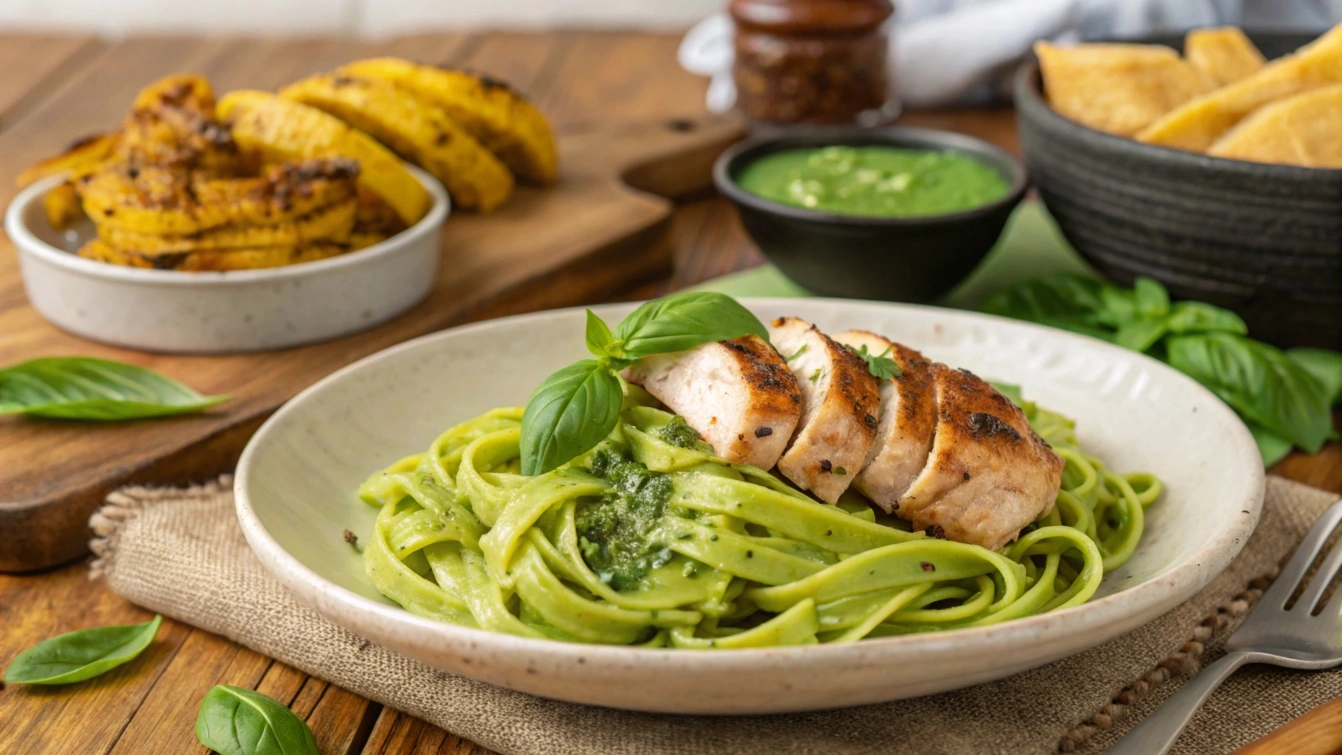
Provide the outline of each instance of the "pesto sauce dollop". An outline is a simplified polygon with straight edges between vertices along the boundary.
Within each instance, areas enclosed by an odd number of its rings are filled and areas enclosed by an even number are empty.
[[[912,150],[881,146],[832,146],[813,149],[788,150],[766,155],[746,165],[735,181],[745,191],[765,199],[797,207],[844,215],[872,217],[913,217],[953,213],[970,209],[998,200],[1009,192],[1009,184],[997,171],[976,159],[949,151]]]
[[[599,500],[580,502],[575,513],[575,523],[584,559],[601,580],[620,592],[633,589],[648,572],[667,563],[671,558],[671,552],[665,545],[649,538],[665,511],[673,491],[670,476],[648,470],[645,465],[629,459],[611,447],[604,447],[593,453],[590,467],[593,474],[612,483],[613,489]]]
[[[668,424],[662,427],[658,434],[659,438],[666,443],[683,449],[713,453],[713,447],[703,440],[698,431],[692,428],[682,416],[675,415]]]

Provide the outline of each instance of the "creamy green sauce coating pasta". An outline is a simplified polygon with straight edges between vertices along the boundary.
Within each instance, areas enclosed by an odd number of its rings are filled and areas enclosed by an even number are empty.
[[[851,492],[836,506],[823,505],[755,467],[727,463],[685,434],[672,415],[649,406],[646,395],[632,388],[619,426],[602,445],[565,466],[535,478],[518,474],[521,408],[496,409],[449,429],[423,454],[407,457],[365,481],[360,498],[381,509],[364,557],[367,573],[379,591],[417,615],[498,632],[579,642],[683,648],[742,648],[835,642],[990,624],[1078,605],[1092,598],[1104,574],[1127,561],[1143,533],[1143,510],[1160,496],[1161,483],[1151,474],[1116,474],[1077,447],[1072,421],[1014,397],[1038,431],[1066,461],[1056,508],[1000,551],[923,536]]]

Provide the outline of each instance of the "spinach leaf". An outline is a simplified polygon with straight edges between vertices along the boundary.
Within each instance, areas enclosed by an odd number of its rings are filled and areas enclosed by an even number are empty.
[[[731,297],[713,292],[689,292],[647,302],[639,307],[619,325],[614,334],[615,339],[622,343],[624,355],[631,359],[657,354],[681,351],[709,342],[734,339],[751,333],[768,341],[768,334],[763,324],[748,310]]]
[[[163,416],[199,411],[227,400],[226,396],[204,396],[179,382],[137,366],[106,360],[83,357],[35,358],[0,371],[0,414],[20,413],[50,418],[88,420],[124,420]]]
[[[1310,373],[1276,348],[1231,333],[1208,333],[1170,337],[1165,341],[1169,364],[1197,380],[1218,395],[1244,418],[1312,453],[1316,453],[1330,433],[1331,420],[1325,386]]]
[[[1106,340],[1112,340],[1113,336],[1104,326],[1098,313],[1105,307],[1101,294],[1106,284],[1091,278],[1070,273],[1033,280],[1001,290],[986,299],[980,306],[981,310],[988,313],[1032,322],[1088,335]]]
[[[1323,384],[1330,405],[1335,405],[1342,401],[1342,353],[1329,350],[1313,348],[1294,348],[1286,351],[1287,357],[1309,372]]]
[[[197,738],[204,746],[223,755],[320,755],[310,727],[286,706],[267,696],[249,689],[226,685],[216,685],[203,698],[195,726]]]
[[[24,651],[14,658],[6,670],[4,677],[6,683],[61,685],[83,681],[100,675],[135,658],[151,644],[161,624],[163,618],[159,615],[150,621],[142,624],[93,628],[74,631],[50,638]]]
[[[520,448],[523,474],[533,476],[548,472],[589,450],[606,438],[617,425],[623,402],[622,382],[605,361],[586,359],[555,372],[539,385],[530,398],[522,419]]]

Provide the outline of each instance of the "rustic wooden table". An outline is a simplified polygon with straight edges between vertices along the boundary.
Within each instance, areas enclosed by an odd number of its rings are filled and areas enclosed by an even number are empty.
[[[544,34],[460,33],[425,35],[375,42],[329,39],[153,38],[114,42],[87,37],[0,36],[0,134],[20,130],[37,143],[32,154],[54,153],[74,132],[93,131],[104,123],[79,121],[107,111],[99,82],[133,82],[137,86],[169,72],[196,71],[208,75],[221,91],[249,85],[267,87],[362,56],[390,53],[478,69],[509,81],[530,94],[561,130],[615,120],[633,121],[703,115],[704,81],[681,71],[675,62],[676,35],[570,31]],[[215,683],[249,686],[287,703],[310,724],[324,753],[481,753],[483,748],[312,677],[211,634],[168,620],[145,656],[98,679],[68,688],[0,688],[0,753],[204,753],[192,730],[200,698]],[[0,575],[0,667],[37,640],[77,628],[144,621],[148,614],[86,578],[84,564],[76,563],[34,575]],[[724,200],[707,195],[681,203],[675,219],[676,266],[672,277],[627,292],[624,298],[646,298],[763,262]],[[1342,701],[1334,701],[1255,744],[1254,753],[1291,750],[1294,755],[1342,750]],[[902,122],[965,132],[1016,149],[1014,119],[1010,110],[911,111]],[[1342,444],[1333,443],[1318,456],[1293,455],[1272,471],[1335,492],[1342,492]],[[22,166],[15,155],[0,154],[0,180],[8,181]],[[0,256],[14,254],[6,242]]]

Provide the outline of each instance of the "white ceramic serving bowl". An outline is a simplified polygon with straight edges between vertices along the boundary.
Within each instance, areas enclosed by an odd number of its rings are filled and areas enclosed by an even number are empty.
[[[8,205],[4,229],[16,246],[29,300],[42,317],[71,334],[114,345],[149,351],[180,353],[222,353],[276,349],[321,341],[369,329],[409,309],[430,293],[441,257],[441,227],[449,212],[449,199],[440,182],[421,170],[409,168],[434,198],[429,213],[408,230],[368,248],[329,259],[276,268],[222,272],[185,272],[124,267],[80,258],[74,252],[96,232],[87,220],[68,232],[57,231],[49,224],[40,200],[64,178],[50,177],[27,187]]]
[[[929,307],[818,299],[743,300],[762,319],[795,314],[829,331],[860,327],[884,333],[933,357],[990,378],[1023,385],[1025,396],[1077,419],[1080,440],[1114,469],[1153,471],[1166,483],[1166,494],[1147,511],[1145,535],[1130,562],[1106,577],[1096,598],[1083,606],[988,627],[863,641],[852,644],[742,650],[658,650],[584,645],[495,634],[416,617],[381,597],[364,574],[361,558],[342,541],[341,532],[371,533],[377,510],[357,500],[354,490],[367,475],[406,455],[421,452],[443,429],[493,407],[521,404],[545,375],[584,355],[584,311],[572,309],[502,319],[434,334],[391,348],[339,371],[294,398],[261,428],[242,454],[235,485],[238,514],[246,537],[263,564],[303,602],[360,636],[444,670],[529,693],[581,703],[660,712],[736,714],[826,709],[929,694],[992,680],[1077,653],[1139,627],[1193,595],[1226,566],[1252,533],[1262,504],[1264,476],[1259,454],[1246,428],[1219,399],[1187,377],[1150,358],[1081,336],[994,317]],[[612,326],[633,308],[631,304],[595,308]]]

